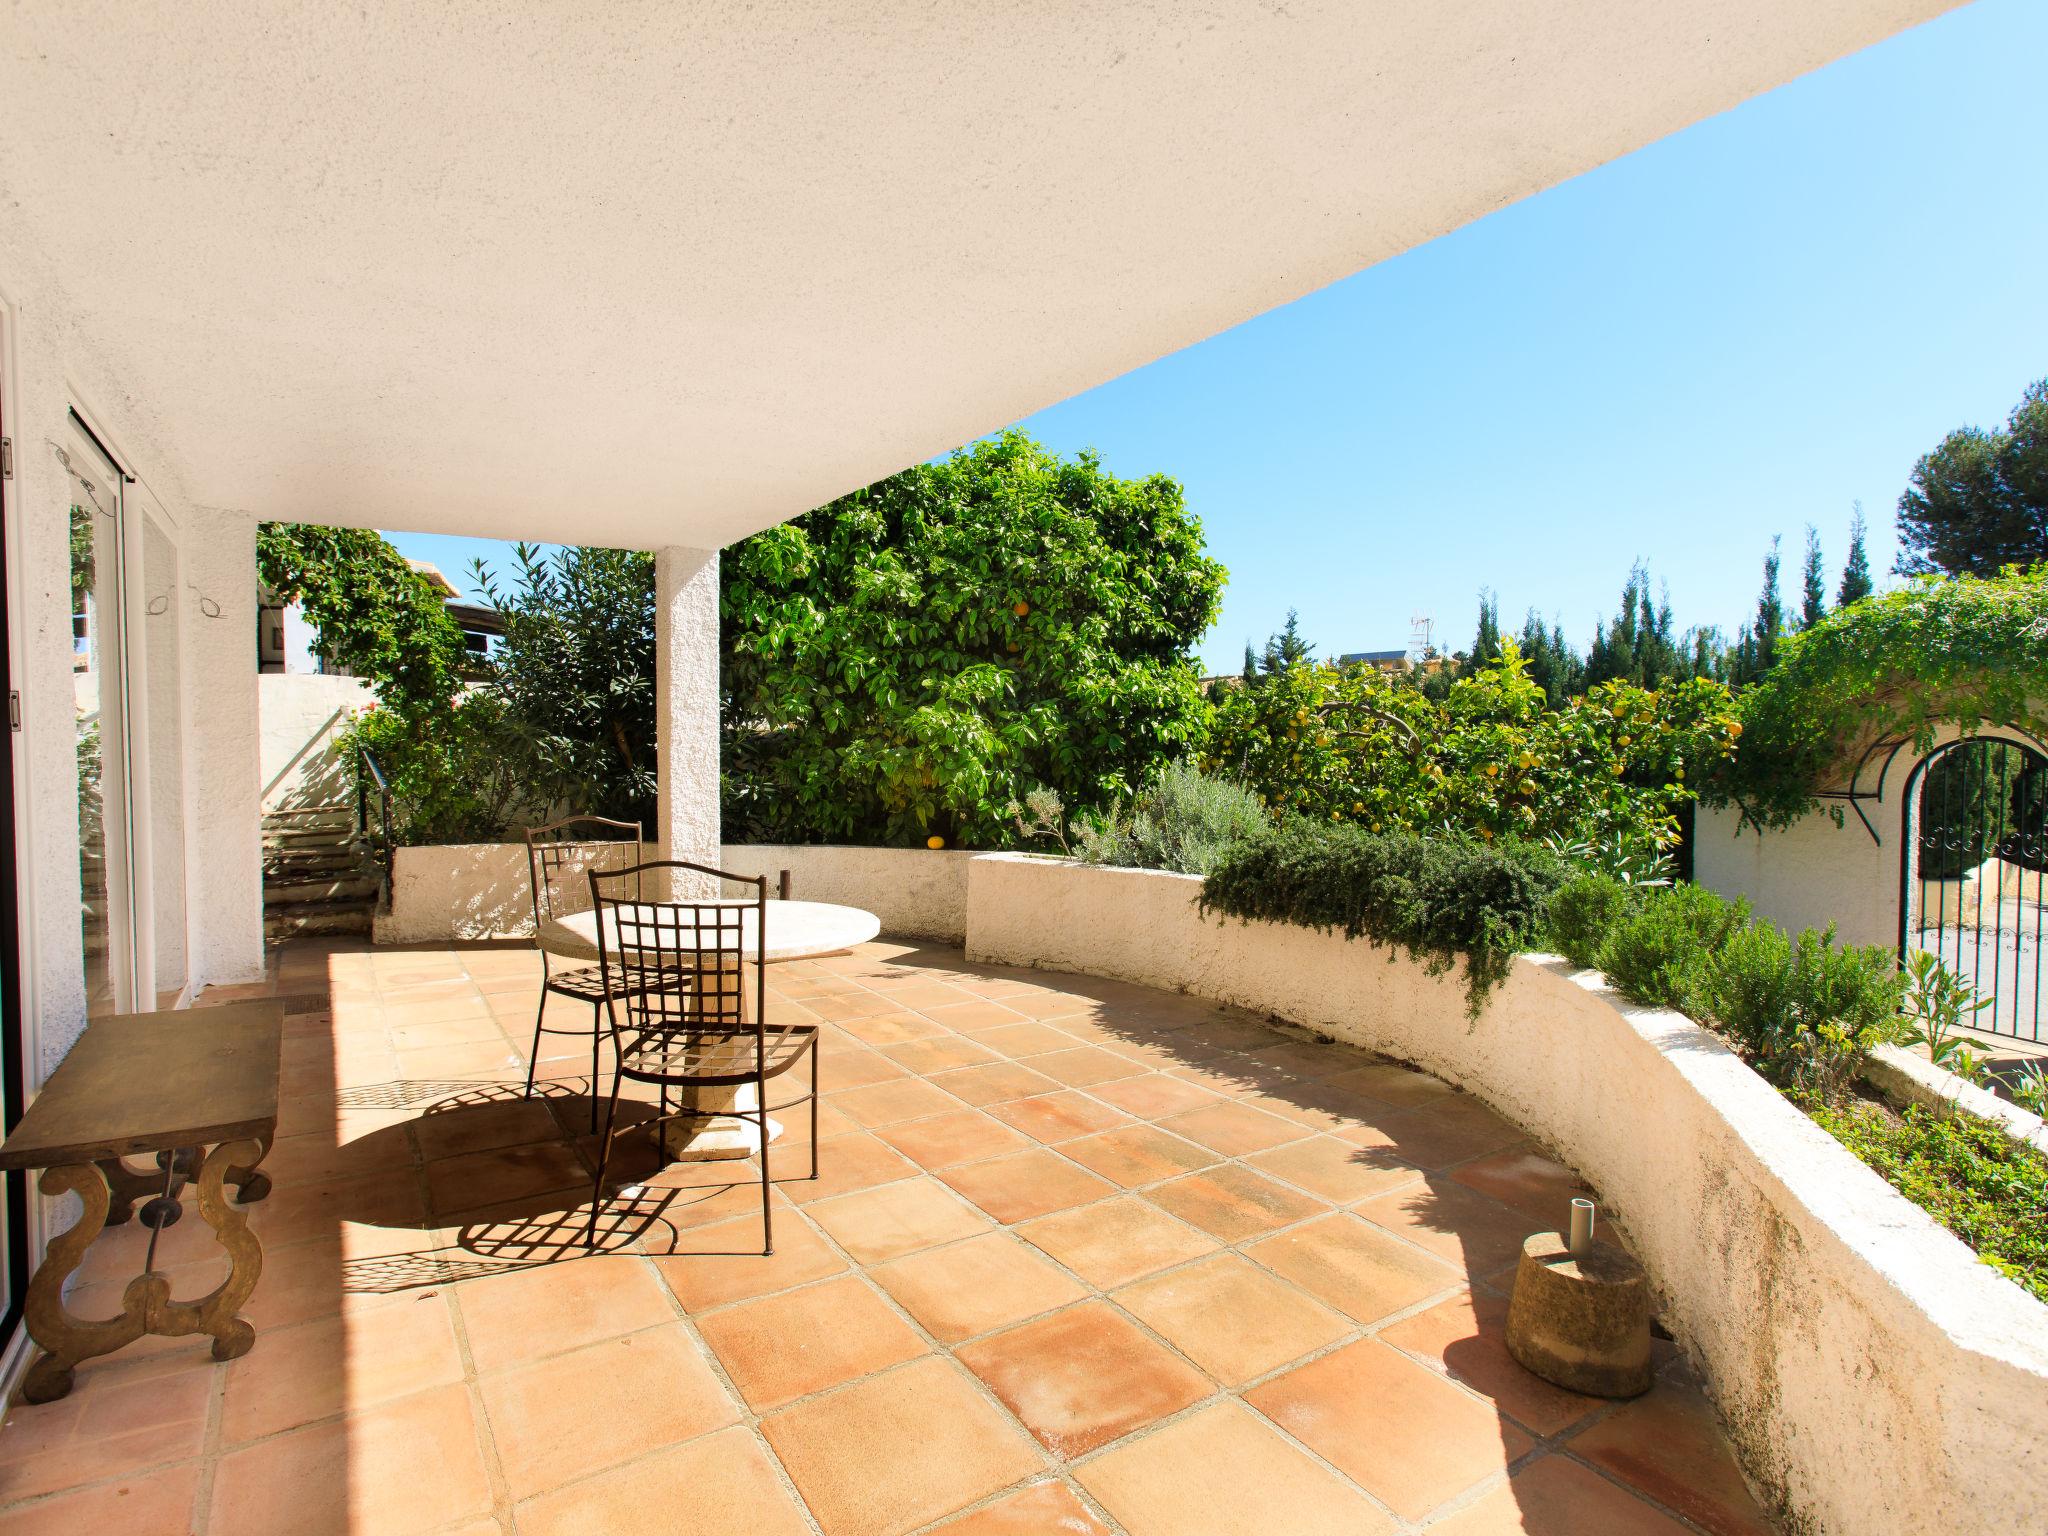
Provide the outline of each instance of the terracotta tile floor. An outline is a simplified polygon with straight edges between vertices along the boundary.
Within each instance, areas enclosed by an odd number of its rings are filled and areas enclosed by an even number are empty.
[[[772,971],[775,1008],[824,1026],[818,1181],[800,1112],[771,1153],[777,1254],[762,1258],[756,1163],[663,1164],[643,1132],[623,1139],[595,1253],[583,1247],[591,1157],[588,1045],[569,1035],[544,1042],[540,1099],[521,1097],[538,973],[532,954],[502,947],[432,951],[301,944],[275,955],[265,991],[287,1000],[286,1094],[270,1199],[250,1209],[267,1247],[252,1354],[223,1367],[191,1340],[154,1340],[84,1367],[70,1399],[11,1409],[0,1432],[0,1533],[460,1533],[1126,1533],[1141,1536],[1398,1532],[1766,1532],[1711,1409],[1668,1344],[1652,1394],[1619,1406],[1560,1392],[1516,1367],[1501,1341],[1512,1262],[1523,1234],[1555,1223],[1578,1184],[1482,1105],[1427,1076],[1212,1005],[1120,984],[966,965],[958,951],[885,944]],[[112,1306],[139,1256],[139,1234],[118,1229],[82,1269],[74,1309]],[[209,1288],[218,1270],[203,1223],[188,1219],[166,1233],[159,1258],[181,1296]],[[578,1005],[556,999],[551,1021],[577,1023]]]

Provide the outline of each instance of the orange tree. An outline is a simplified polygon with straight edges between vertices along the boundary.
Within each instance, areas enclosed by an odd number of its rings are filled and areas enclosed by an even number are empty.
[[[1247,783],[1271,809],[1383,831],[1457,832],[1485,839],[1526,838],[1643,852],[1670,847],[1678,838],[1678,812],[1708,768],[1728,757],[1741,730],[1730,691],[1721,683],[1697,678],[1649,689],[1619,681],[1604,683],[1552,710],[1513,641],[1506,641],[1498,662],[1455,680],[1440,703],[1366,668],[1295,666],[1228,690],[1218,703],[1204,767]]]
[[[1208,716],[1190,649],[1214,617],[1225,571],[1204,555],[1200,527],[1171,478],[1122,479],[1106,473],[1091,453],[1066,461],[1014,430],[860,490],[728,549],[722,561],[722,712],[726,824],[740,837],[903,844],[933,840],[989,847],[1016,840],[1007,809],[1037,787],[1050,787],[1076,812],[1126,799],[1199,743]]]

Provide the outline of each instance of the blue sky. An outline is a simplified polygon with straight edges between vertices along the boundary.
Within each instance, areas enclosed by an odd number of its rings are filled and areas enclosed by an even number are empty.
[[[1789,597],[1808,522],[1819,527],[1833,585],[1857,499],[1868,517],[1873,568],[1891,566],[1893,510],[1915,459],[1956,425],[1999,425],[2029,381],[2048,374],[2048,210],[2040,166],[2042,75],[2048,64],[2048,8],[2034,0],[1983,0],[1280,309],[1023,420],[1022,427],[1064,453],[1094,447],[1114,473],[1176,476],[1232,579],[1203,660],[1225,670],[1295,609],[1320,653],[1403,646],[1413,613],[1432,614],[1447,650],[1469,644],[1481,586],[1497,591],[1505,626],[1533,605],[1583,645],[1638,556],[1667,582],[1678,625],[1739,623],[1753,606],[1771,534],[1784,534]],[[491,541],[396,534],[405,553],[437,562],[460,584],[470,553],[502,557]]]

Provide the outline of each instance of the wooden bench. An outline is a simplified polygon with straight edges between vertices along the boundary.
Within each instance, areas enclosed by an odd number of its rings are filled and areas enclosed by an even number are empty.
[[[254,1329],[236,1314],[252,1292],[262,1268],[261,1246],[225,1187],[232,1184],[243,1203],[260,1199],[270,1190],[267,1176],[256,1171],[275,1137],[282,1033],[282,1005],[269,1001],[149,1014],[112,1016],[91,1023],[0,1148],[0,1170],[44,1168],[39,1187],[46,1196],[75,1192],[84,1206],[80,1220],[52,1241],[27,1291],[24,1322],[45,1353],[25,1378],[24,1395],[29,1402],[53,1401],[72,1390],[75,1365],[147,1335],[211,1334],[215,1360],[235,1359],[253,1347]],[[120,1314],[105,1320],[76,1319],[63,1304],[63,1286],[105,1227],[131,1219],[136,1198],[148,1195],[141,1218],[152,1230],[142,1272],[127,1284]],[[168,1278],[153,1269],[157,1236],[183,1213],[177,1195],[196,1170],[199,1209],[231,1261],[228,1275],[216,1289],[195,1301],[173,1302]],[[154,1153],[156,1169],[131,1169],[122,1159]]]

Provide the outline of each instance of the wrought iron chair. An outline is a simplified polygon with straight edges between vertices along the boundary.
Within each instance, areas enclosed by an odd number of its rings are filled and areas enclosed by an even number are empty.
[[[563,926],[562,919],[591,909],[588,876],[592,871],[638,867],[647,854],[641,824],[588,815],[571,817],[526,832],[536,940],[543,962],[543,981],[524,1096],[533,1096],[541,1034],[582,1034],[583,1029],[544,1026],[549,995],[558,995],[591,1005],[588,1029],[592,1051],[591,1130],[597,1131],[601,1044],[606,1033],[602,1015],[606,981],[595,945]]]
[[[666,1122],[690,1118],[750,1121],[758,1136],[765,1255],[773,1252],[768,1115],[807,1103],[811,1111],[811,1179],[818,1178],[818,1025],[770,1025],[765,1017],[766,878],[735,875],[685,861],[651,861],[631,869],[589,874],[592,906],[596,912],[600,968],[605,972],[604,1006],[617,1057],[593,1189],[589,1242],[594,1246],[622,1081],[641,1082],[659,1087],[659,1114],[645,1125],[657,1136]],[[654,889],[667,889],[679,871],[753,889],[751,898],[677,902],[638,899],[644,876]],[[767,1100],[768,1081],[786,1074],[809,1056],[812,1066],[808,1091],[772,1105]],[[692,1096],[702,1089],[736,1089],[728,1106],[706,1105]],[[670,1089],[678,1089],[676,1109],[669,1106]]]

